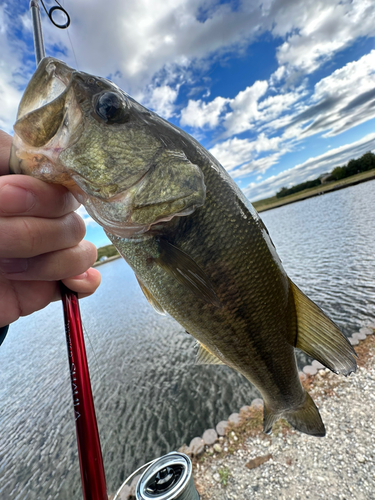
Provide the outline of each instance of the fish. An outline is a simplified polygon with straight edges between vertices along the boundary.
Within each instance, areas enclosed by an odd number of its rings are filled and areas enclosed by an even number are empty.
[[[355,350],[332,320],[291,281],[284,269],[267,229],[257,212],[221,164],[194,138],[140,104],[110,80],[78,71],[55,58],[48,57],[42,60],[27,86],[20,103],[16,122],[9,166],[13,173],[31,175],[46,182],[64,185],[104,229],[108,237],[132,269],[146,298],[158,313],[171,315],[198,343],[197,364],[228,365],[240,373],[258,389],[264,401],[263,432],[271,433],[273,424],[281,417],[298,431],[315,436],[325,436],[325,428],[317,407],[301,383],[294,350],[299,349],[336,373],[348,375],[356,370]]]

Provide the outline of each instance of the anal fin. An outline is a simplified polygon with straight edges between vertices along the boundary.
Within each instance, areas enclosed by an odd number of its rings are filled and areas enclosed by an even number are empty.
[[[321,309],[305,295],[299,289],[291,280],[289,280],[294,298],[297,318],[297,336],[295,346],[321,363],[334,372],[346,375],[356,371],[356,354],[352,346],[333,321],[329,319]]]

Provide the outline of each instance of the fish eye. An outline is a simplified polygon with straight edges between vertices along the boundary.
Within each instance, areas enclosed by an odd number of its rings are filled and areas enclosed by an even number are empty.
[[[113,92],[105,92],[99,96],[96,102],[95,107],[96,114],[103,120],[108,123],[121,123],[126,122],[129,116],[126,109],[126,104],[122,98],[117,94]]]

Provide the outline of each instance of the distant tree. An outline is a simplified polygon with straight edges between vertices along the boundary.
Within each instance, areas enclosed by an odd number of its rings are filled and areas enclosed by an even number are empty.
[[[342,167],[338,166],[332,170],[330,178],[333,180],[340,180],[347,176],[346,167]]]
[[[279,198],[285,196],[287,195],[285,194],[284,193],[288,191],[288,188],[284,187],[283,187],[277,192],[276,197]]]

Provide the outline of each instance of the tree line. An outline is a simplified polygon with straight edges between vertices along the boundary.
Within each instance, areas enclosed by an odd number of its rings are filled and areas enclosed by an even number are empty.
[[[324,178],[324,182],[337,181],[350,176],[373,169],[375,169],[375,154],[369,151],[359,158],[350,160],[347,165],[335,167],[332,171],[329,176]],[[322,184],[321,176],[315,179],[298,184],[289,188],[283,187],[276,193],[276,197],[279,198],[287,196],[303,190],[317,186]]]

